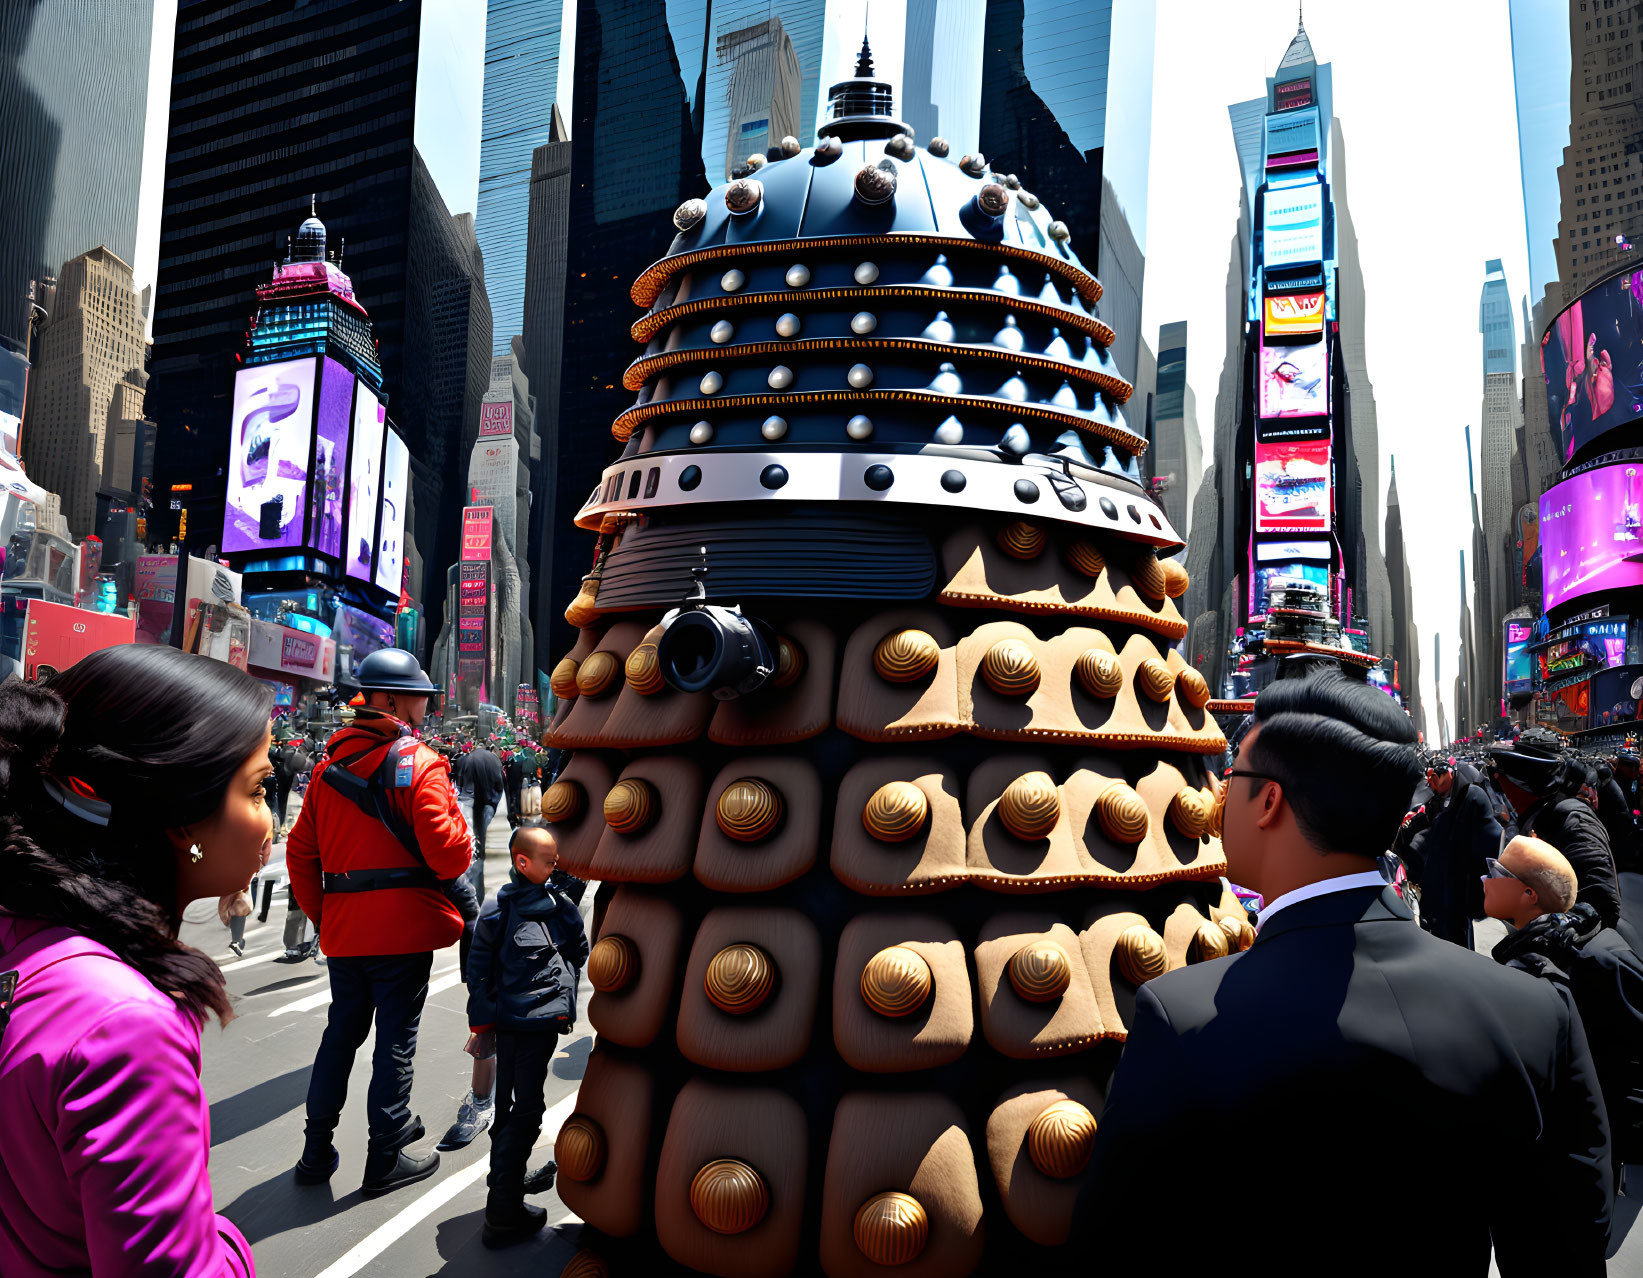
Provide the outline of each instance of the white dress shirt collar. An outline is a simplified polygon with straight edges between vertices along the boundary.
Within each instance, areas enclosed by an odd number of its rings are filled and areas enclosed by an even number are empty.
[[[1282,909],[1323,895],[1369,887],[1383,887],[1386,883],[1385,877],[1378,871],[1369,871],[1336,876],[1308,884],[1281,895],[1260,911],[1257,932]]]

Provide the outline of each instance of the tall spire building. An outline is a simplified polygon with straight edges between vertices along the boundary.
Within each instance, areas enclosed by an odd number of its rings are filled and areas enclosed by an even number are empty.
[[[1413,590],[1405,544],[1400,505],[1397,491],[1394,456],[1391,460],[1387,499],[1384,542],[1391,594],[1393,619],[1392,646],[1400,655],[1394,668],[1395,687],[1417,728],[1424,735],[1426,731],[1424,703],[1421,698],[1419,636],[1414,617]]]

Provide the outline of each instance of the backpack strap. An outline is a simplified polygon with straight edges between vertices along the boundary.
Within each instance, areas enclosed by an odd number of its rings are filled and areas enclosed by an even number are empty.
[[[387,788],[406,788],[413,785],[416,741],[410,737],[389,744],[380,765],[367,777],[361,777],[348,766],[367,757],[374,749],[343,759],[336,759],[320,773],[322,780],[334,791],[353,804],[364,814],[382,824],[422,868],[429,869],[410,824],[387,799]]]

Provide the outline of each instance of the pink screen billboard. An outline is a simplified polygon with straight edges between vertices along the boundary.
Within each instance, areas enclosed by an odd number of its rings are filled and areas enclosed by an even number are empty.
[[[1545,606],[1549,609],[1592,592],[1643,586],[1643,466],[1619,465],[1596,469],[1574,477],[1550,489],[1540,498],[1539,521]]]
[[[315,359],[303,359],[239,369],[235,378],[226,508],[222,546],[224,552],[294,547],[302,545],[312,430],[315,416]]]
[[[1256,532],[1327,531],[1331,526],[1332,508],[1330,486],[1330,439],[1293,442],[1257,441],[1255,445]]]
[[[348,533],[346,545],[346,569],[348,576],[367,582],[372,581],[377,524],[381,494],[381,476],[385,429],[385,409],[367,386],[360,384],[355,401],[352,459],[349,474]]]
[[[354,385],[354,377],[346,368],[329,358],[323,358],[316,427],[312,497],[313,512],[307,545],[323,554],[334,557],[341,556],[343,504]]]

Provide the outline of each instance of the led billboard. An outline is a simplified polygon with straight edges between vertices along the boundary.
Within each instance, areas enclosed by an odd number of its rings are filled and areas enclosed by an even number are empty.
[[[1272,581],[1277,578],[1290,578],[1304,580],[1316,585],[1328,596],[1328,569],[1325,564],[1290,563],[1258,567],[1252,576],[1252,597],[1250,603],[1250,613],[1251,617],[1266,615],[1269,593]]]
[[[381,490],[382,459],[385,433],[385,410],[369,387],[360,383],[354,406],[353,450],[349,470],[348,528],[346,558],[346,575],[366,582],[371,582]]]
[[[1643,275],[1643,271],[1619,274],[1597,284],[1557,316],[1541,339],[1541,359],[1550,419],[1560,438],[1565,463],[1589,443],[1613,427],[1643,416]]]
[[[1590,680],[1589,721],[1592,727],[1634,721],[1639,718],[1639,703],[1643,698],[1643,666],[1624,665],[1599,672]]]
[[[306,543],[319,553],[336,558],[341,558],[343,512],[349,437],[355,379],[349,371],[330,358],[323,358],[315,434],[311,524]]]
[[[1327,344],[1321,341],[1306,345],[1261,346],[1259,351],[1260,361],[1259,412],[1262,418],[1298,416],[1325,416],[1328,411]]]
[[[1330,440],[1313,440],[1292,442],[1256,441],[1255,449],[1256,532],[1328,531],[1331,525],[1330,460]]]
[[[397,596],[401,591],[404,542],[408,493],[408,449],[398,434],[390,429],[387,434],[383,472],[382,508],[375,579],[377,586]]]
[[[1265,296],[1264,301],[1263,341],[1271,346],[1320,340],[1323,332],[1325,294],[1320,290],[1315,292]]]
[[[1539,527],[1544,603],[1548,610],[1591,593],[1643,585],[1643,476],[1638,465],[1615,465],[1587,471],[1551,488],[1540,498]]]
[[[223,552],[295,547],[302,545],[314,416],[315,360],[308,358],[241,369],[235,375],[226,509],[222,545]]]
[[[1504,622],[1504,659],[1503,688],[1506,695],[1526,691],[1531,687],[1533,667],[1529,646],[1533,625],[1532,621],[1511,619]]]
[[[1323,258],[1324,187],[1320,181],[1310,180],[1290,186],[1268,187],[1263,198],[1262,266],[1266,268],[1321,262]]]

